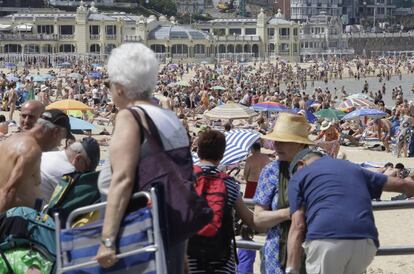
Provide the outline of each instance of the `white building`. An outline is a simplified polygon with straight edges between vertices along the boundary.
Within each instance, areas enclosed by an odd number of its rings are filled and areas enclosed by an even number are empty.
[[[291,0],[291,19],[299,21],[305,21],[313,16],[321,14],[321,12],[325,12],[325,14],[332,16],[336,16],[340,17],[342,14],[342,0]]]
[[[339,17],[330,16],[325,14],[311,17],[309,20],[301,24],[300,35],[300,51],[301,61],[311,57],[319,57],[323,58],[334,55],[338,56],[354,54],[354,51],[348,47],[348,38],[343,35],[343,27],[342,22]]]

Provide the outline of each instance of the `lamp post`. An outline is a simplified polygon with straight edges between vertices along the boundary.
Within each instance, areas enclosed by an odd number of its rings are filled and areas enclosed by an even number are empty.
[[[374,9],[373,24],[373,31],[375,34],[376,30],[376,14],[377,6],[377,2],[378,1],[374,0]]]

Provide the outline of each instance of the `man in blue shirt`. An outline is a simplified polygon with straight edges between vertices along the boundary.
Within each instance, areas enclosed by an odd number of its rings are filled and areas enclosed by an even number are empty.
[[[291,162],[290,169],[292,176],[288,186],[288,192],[292,221],[288,241],[288,259],[286,273],[296,273],[301,261],[302,243],[306,254],[306,265],[307,273],[335,274],[348,273],[363,273],[372,261],[379,245],[378,236],[373,214],[371,200],[379,198],[383,191],[403,192],[410,196],[414,196],[414,181],[410,179],[402,179],[368,171],[348,161],[333,159],[309,148],[299,152]]]

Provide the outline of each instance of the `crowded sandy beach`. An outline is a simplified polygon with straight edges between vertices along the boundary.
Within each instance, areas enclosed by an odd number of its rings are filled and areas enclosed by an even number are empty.
[[[157,139],[174,163],[175,169],[180,171],[180,179],[194,182],[195,188],[209,179],[226,186],[226,197],[221,214],[217,214],[209,199],[203,201],[214,216],[221,216],[217,226],[215,217],[201,221],[197,230],[178,241],[179,236],[167,234],[164,270],[154,269],[158,273],[307,273],[368,273],[414,273],[413,255],[375,256],[378,247],[411,245],[412,209],[372,212],[371,201],[409,201],[414,191],[414,59],[404,56],[344,59],[314,60],[304,63],[289,63],[281,60],[243,63],[226,60],[213,64],[175,62],[159,65],[153,52],[141,44],[126,44],[113,51],[108,60],[99,62],[72,59],[63,61],[55,68],[41,62],[21,64],[0,63],[0,93],[2,104],[0,115],[0,139],[2,168],[0,213],[19,207],[35,208],[44,214],[61,213],[55,199],[63,176],[70,173],[87,174],[98,170],[94,183],[99,190],[97,202],[108,201],[105,211],[78,224],[80,230],[101,221],[100,240],[90,257],[97,260],[96,269],[121,267],[125,262],[116,257],[124,216],[130,212],[130,197],[133,190],[150,190],[142,182],[152,182],[151,173],[159,175],[157,164],[149,173],[138,168],[152,153],[154,127],[159,133]],[[238,249],[238,261],[230,248],[232,239],[222,231],[226,223],[244,223],[235,238],[264,243],[264,251],[250,253]],[[214,237],[206,231],[213,226],[229,243],[221,238],[220,246],[230,251],[222,257],[213,256],[206,264],[201,250],[209,250],[205,238]],[[50,273],[57,269],[52,259],[42,266],[43,259],[32,258],[33,266],[26,261],[17,273]],[[13,249],[3,250],[12,266],[3,265],[5,274],[8,267],[17,270],[20,257]],[[143,272],[124,267],[126,273],[152,273],[153,267],[141,262]],[[176,230],[160,225],[163,233]],[[198,167],[193,170],[188,171],[188,161]],[[33,205],[40,199],[43,204],[39,209]],[[78,207],[92,204],[90,200]],[[239,218],[228,217],[235,212]],[[243,198],[252,202],[244,205]],[[170,163],[162,157],[161,163]]]

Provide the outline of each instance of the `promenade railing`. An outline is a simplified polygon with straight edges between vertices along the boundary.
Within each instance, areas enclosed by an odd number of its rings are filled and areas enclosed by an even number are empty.
[[[414,209],[414,200],[402,200],[400,201],[374,201],[372,204],[374,211],[382,211],[402,209]],[[406,245],[402,246],[384,246],[379,248],[376,255],[379,256],[385,256],[408,255],[414,255],[414,245]],[[247,249],[256,250],[260,250],[264,246],[264,242],[256,242],[241,240],[237,240],[236,243],[237,247]],[[255,205],[252,199],[244,199],[245,204],[249,206]]]

